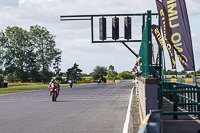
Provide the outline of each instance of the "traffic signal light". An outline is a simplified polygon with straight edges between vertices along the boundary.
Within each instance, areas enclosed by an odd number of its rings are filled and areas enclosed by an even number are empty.
[[[112,39],[116,40],[119,39],[119,18],[118,17],[114,17],[113,19],[112,17]]]
[[[131,17],[125,17],[124,20],[124,34],[125,34],[124,38],[127,39],[131,39]]]
[[[102,40],[106,40],[106,18],[102,17],[103,18],[99,18],[99,39]]]

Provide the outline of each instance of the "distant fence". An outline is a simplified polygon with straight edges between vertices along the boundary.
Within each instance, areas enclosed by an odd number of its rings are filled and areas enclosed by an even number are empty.
[[[113,80],[106,80],[107,83],[115,83],[115,81]]]
[[[134,80],[115,80],[115,83],[134,83],[136,81]]]
[[[196,79],[196,80],[195,82],[195,78],[165,78],[164,81],[169,82],[174,82],[187,83],[196,83],[197,80],[197,83],[200,83],[200,79]]]

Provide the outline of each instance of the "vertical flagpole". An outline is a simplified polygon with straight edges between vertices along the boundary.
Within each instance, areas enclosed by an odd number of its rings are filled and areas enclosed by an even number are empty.
[[[164,76],[165,74],[165,76],[162,77],[164,78],[165,77],[166,80],[166,66],[165,61],[164,51],[163,49],[161,57],[162,56],[163,56],[162,59],[163,59],[162,62],[162,72]],[[164,63],[164,67],[163,65]],[[164,82],[164,79],[163,80]]]
[[[197,81],[196,70],[195,71],[195,81],[197,87]]]
[[[164,48],[163,51],[159,48],[160,49],[159,52],[159,64],[161,67],[160,75],[162,75],[160,77],[162,78],[162,82],[164,82],[164,75],[166,75],[165,71],[163,71],[165,68],[165,61],[164,52]],[[160,27],[160,15],[158,15],[158,23],[159,27],[158,25],[159,29],[160,30],[161,30]],[[164,63],[164,67],[163,65]],[[165,78],[166,78],[166,77],[165,76]]]

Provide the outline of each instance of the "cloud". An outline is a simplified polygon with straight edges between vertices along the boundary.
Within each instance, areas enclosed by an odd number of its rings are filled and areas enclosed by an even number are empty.
[[[18,0],[1,0],[0,3],[0,7],[7,6],[5,7],[12,6],[17,6],[18,4]]]
[[[192,16],[200,15],[200,10],[199,9],[200,5],[200,1],[198,0],[185,0],[187,9],[188,10],[188,14]]]
[[[125,47],[121,43],[105,44],[92,44],[91,41],[90,21],[68,21],[60,22],[60,15],[72,15],[95,14],[137,13],[144,13],[148,10],[152,10],[152,12],[157,12],[155,0],[128,0],[124,1],[120,0],[106,0],[106,2],[99,0],[0,0],[0,26],[3,30],[8,26],[18,26],[27,29],[32,25],[38,25],[46,27],[53,35],[56,35],[56,39],[57,47],[63,51],[62,56],[62,71],[66,71],[70,67],[72,67],[75,62],[79,64],[83,71],[87,73],[91,72],[96,65],[106,66],[113,65],[117,71],[130,70],[132,69],[135,63],[135,58],[133,54]],[[200,41],[199,38],[200,30],[198,26],[199,24],[199,18],[196,16],[200,15],[199,6],[200,8],[200,0],[186,0],[188,11],[190,18],[191,27],[194,49],[195,54],[199,47],[198,42]],[[141,26],[142,20],[139,18],[133,18],[133,38],[137,39],[141,39]],[[140,46],[140,43],[126,43],[138,54]],[[95,24],[95,33],[98,34],[98,18]],[[123,22],[122,20],[120,27],[122,27],[120,31],[122,37],[123,36]],[[111,32],[112,31],[108,31],[109,37]],[[196,58],[199,58],[198,55],[195,55]],[[98,35],[95,36],[98,38]]]
[[[194,37],[198,37],[199,39],[200,35],[200,34],[196,33],[192,33],[191,36]]]

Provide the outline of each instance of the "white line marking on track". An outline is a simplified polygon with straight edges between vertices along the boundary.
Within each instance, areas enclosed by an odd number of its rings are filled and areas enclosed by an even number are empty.
[[[129,103],[128,107],[125,121],[123,129],[123,132],[121,133],[128,133],[128,128],[130,117],[131,106],[132,102],[133,92],[134,85],[133,88],[131,90],[131,97],[130,95]]]

